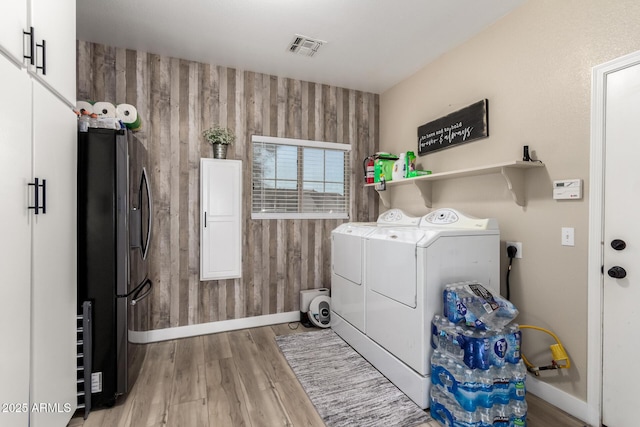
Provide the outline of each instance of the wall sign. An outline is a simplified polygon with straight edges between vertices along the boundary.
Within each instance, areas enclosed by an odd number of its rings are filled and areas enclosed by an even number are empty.
[[[469,106],[428,123],[418,127],[417,131],[418,137],[418,154],[423,155],[479,139],[488,137],[488,100],[485,99]]]

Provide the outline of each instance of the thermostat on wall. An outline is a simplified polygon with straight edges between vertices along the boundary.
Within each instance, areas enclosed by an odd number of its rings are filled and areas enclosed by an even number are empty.
[[[553,199],[582,199],[582,179],[571,179],[569,180],[558,180],[553,182]]]

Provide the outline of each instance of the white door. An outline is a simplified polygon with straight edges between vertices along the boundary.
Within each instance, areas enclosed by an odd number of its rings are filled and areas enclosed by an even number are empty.
[[[21,404],[29,404],[30,304],[31,252],[31,227],[32,215],[26,207],[32,203],[33,189],[27,185],[31,180],[31,84],[29,76],[0,55],[0,92],[4,100],[0,103],[0,195],[3,204],[0,213],[0,334],[3,342],[0,352],[0,403],[5,404],[11,403],[21,405],[0,409],[0,425],[27,426],[28,413]]]
[[[71,110],[38,83],[34,82],[33,146],[34,152],[34,174],[41,179],[46,179],[46,213],[36,216],[33,229],[32,324],[32,358],[31,401],[36,404],[49,403],[51,407],[31,412],[31,426],[66,425],[76,407],[76,228],[77,137],[75,116]]]
[[[637,160],[640,156],[640,141],[637,135],[637,127],[640,122],[640,64],[607,74],[606,85],[604,152],[605,156],[604,176],[603,309],[603,362],[602,423],[610,427],[621,427],[637,425],[638,395],[633,391],[640,380],[640,371],[635,360],[640,352],[640,330],[638,326],[640,311],[640,229],[638,221],[640,217],[640,170],[637,166]]]
[[[242,162],[238,160],[201,159],[201,253],[200,280],[215,280],[241,277],[242,269],[242,230],[241,226],[242,216],[241,202],[242,180]]]

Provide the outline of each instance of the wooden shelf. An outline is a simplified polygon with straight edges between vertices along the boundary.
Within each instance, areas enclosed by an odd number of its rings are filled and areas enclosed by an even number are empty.
[[[524,172],[528,169],[544,167],[545,165],[541,162],[510,161],[496,164],[438,173],[400,180],[386,182],[386,190],[379,190],[376,188],[377,184],[365,184],[365,187],[374,187],[378,193],[383,204],[387,208],[391,207],[389,191],[397,186],[413,184],[417,187],[421,194],[426,207],[432,208],[432,185],[433,181],[451,179],[489,174],[499,173],[503,176],[516,204],[523,207],[525,203],[524,196],[524,189],[525,177]]]

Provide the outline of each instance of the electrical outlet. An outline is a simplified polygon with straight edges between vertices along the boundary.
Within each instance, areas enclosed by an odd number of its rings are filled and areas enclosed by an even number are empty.
[[[514,246],[517,250],[515,257],[515,258],[520,259],[522,258],[522,243],[520,242],[511,242],[507,241],[505,247],[506,248],[508,248],[510,246]]]

